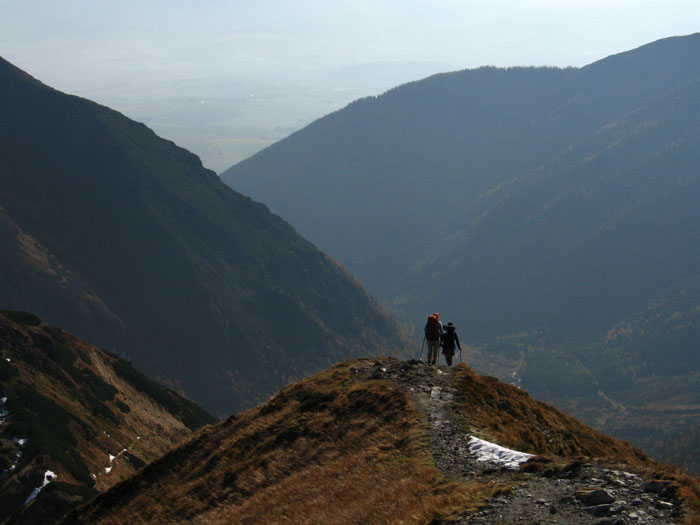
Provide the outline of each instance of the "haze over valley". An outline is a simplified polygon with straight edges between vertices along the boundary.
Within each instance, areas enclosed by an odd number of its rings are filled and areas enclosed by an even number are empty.
[[[442,1],[438,7],[427,1],[343,2],[330,4],[319,0],[307,0],[300,7],[286,2],[154,0],[146,3],[133,0],[118,2],[76,0],[69,5],[55,0],[0,1],[0,49],[3,57],[53,87],[107,105],[154,129],[158,134],[197,154],[207,168],[220,172],[318,118],[364,96],[377,95],[393,87],[437,73],[486,66],[583,66],[596,60],[668,36],[695,33],[700,22],[700,11],[694,0],[670,0],[663,3],[631,0],[554,2],[547,0],[514,1],[510,0],[463,2],[459,0]]]
[[[696,2],[552,1],[329,3],[138,1],[77,0],[73,3],[0,0],[0,504],[1,523],[270,523],[582,523],[695,524],[700,518],[700,418],[700,6]],[[424,319],[435,311],[456,325],[461,343],[455,366],[425,363]]]

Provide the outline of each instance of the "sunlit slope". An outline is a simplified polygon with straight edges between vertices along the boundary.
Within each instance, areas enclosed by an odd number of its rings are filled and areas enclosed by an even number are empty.
[[[314,523],[424,523],[474,511],[497,490],[508,490],[514,480],[505,471],[502,478],[467,478],[451,481],[433,464],[429,428],[411,393],[427,386],[416,375],[425,365],[406,365],[393,360],[358,360],[342,363],[322,373],[289,386],[267,402],[250,411],[203,430],[176,449],[72,515],[67,523],[113,523],[154,521],[180,523],[305,522]],[[455,405],[465,433],[475,433],[523,450],[550,456],[550,466],[577,458],[612,463],[621,468],[642,469],[656,467],[643,453],[620,441],[601,434],[545,404],[536,401],[517,388],[478,375],[461,365],[454,377]],[[383,376],[389,367],[405,370],[408,375],[398,382]]]
[[[44,523],[59,516],[73,505],[87,499],[134,473],[137,469],[161,455],[201,425],[214,422],[214,418],[192,402],[141,375],[129,363],[84,342],[56,327],[47,326],[31,313],[0,311],[0,510],[0,521],[10,517],[13,523]],[[51,482],[42,488],[45,479]]]
[[[467,503],[471,495],[458,494],[455,485],[448,483],[430,463],[430,457],[418,413],[409,398],[397,388],[378,382],[356,381],[349,362],[288,387],[263,405],[202,432],[72,517],[70,523],[112,523],[152,521],[233,523],[240,522],[313,521],[318,522],[373,523],[404,518],[408,522],[425,520],[433,512]]]

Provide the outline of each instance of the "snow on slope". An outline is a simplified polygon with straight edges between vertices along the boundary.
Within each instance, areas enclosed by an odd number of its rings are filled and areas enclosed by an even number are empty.
[[[469,443],[471,453],[475,456],[477,461],[492,463],[510,468],[516,469],[534,455],[508,449],[481,439],[471,436]]]

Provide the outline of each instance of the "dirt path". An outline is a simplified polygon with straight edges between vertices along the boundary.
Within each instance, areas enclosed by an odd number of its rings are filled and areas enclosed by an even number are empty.
[[[425,416],[430,436],[431,449],[436,467],[451,479],[462,481],[486,481],[509,484],[513,489],[486,501],[486,506],[475,514],[466,513],[455,523],[464,524],[587,524],[610,525],[637,524],[671,525],[678,522],[673,518],[675,506],[665,494],[667,487],[654,484],[634,473],[612,470],[590,463],[574,462],[564,468],[544,473],[529,473],[479,461],[470,450],[471,433],[480,429],[469,429],[469,423],[453,412],[455,389],[453,385],[454,369],[442,366],[437,367],[414,361],[392,361],[371,363],[363,372],[370,379],[390,380],[409,393]]]

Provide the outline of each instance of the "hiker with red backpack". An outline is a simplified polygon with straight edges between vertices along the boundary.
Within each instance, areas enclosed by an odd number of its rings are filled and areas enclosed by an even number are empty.
[[[445,328],[445,332],[441,338],[441,344],[443,348],[442,352],[446,359],[447,366],[451,366],[453,357],[455,353],[455,349],[457,348],[461,351],[461,346],[456,331],[456,329],[452,322],[449,322]],[[461,353],[460,354],[460,360],[461,358]]]
[[[428,358],[427,360],[428,364],[436,364],[441,337],[445,332],[442,324],[439,320],[439,313],[434,313],[428,317],[424,330],[425,336],[425,341],[427,342],[428,350]]]

